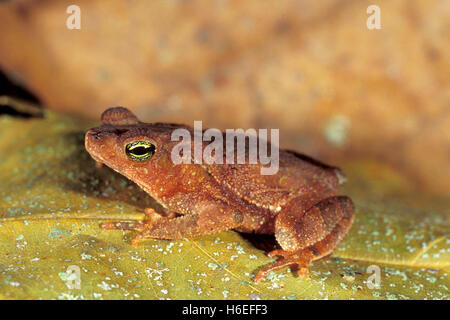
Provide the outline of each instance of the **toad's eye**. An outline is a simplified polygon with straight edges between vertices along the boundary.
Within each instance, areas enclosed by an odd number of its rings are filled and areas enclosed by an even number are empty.
[[[156,149],[154,144],[148,141],[135,141],[128,143],[125,147],[125,151],[127,155],[131,160],[138,161],[144,161],[152,157],[155,152],[155,148]]]

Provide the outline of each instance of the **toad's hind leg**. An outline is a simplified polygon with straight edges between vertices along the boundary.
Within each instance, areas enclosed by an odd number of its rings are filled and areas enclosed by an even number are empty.
[[[288,204],[278,215],[275,222],[275,236],[282,249],[270,252],[269,256],[273,257],[277,256],[281,258],[272,264],[262,268],[255,277],[255,281],[259,281],[269,273],[289,266],[297,266],[299,269],[299,274],[304,275],[312,261],[320,259],[329,255],[348,232],[352,224],[354,216],[354,206],[350,198],[343,196],[335,196],[323,200],[306,211],[298,212],[299,204],[300,199],[295,199]]]

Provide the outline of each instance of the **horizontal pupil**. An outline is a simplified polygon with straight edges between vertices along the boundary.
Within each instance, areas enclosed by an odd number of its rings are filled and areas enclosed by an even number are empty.
[[[150,149],[149,147],[137,146],[139,147],[137,147],[130,149],[130,151],[132,154],[139,155],[144,155],[148,153]]]

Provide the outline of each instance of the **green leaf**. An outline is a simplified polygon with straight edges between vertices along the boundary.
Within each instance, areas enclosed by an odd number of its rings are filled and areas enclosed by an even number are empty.
[[[130,181],[106,167],[99,169],[84,149],[83,139],[85,130],[92,124],[79,121],[48,112],[45,119],[15,119],[5,115],[0,118],[0,244],[0,297],[6,299],[276,299],[448,299],[450,262],[449,215],[449,199],[430,197],[409,189],[407,180],[385,165],[368,161],[345,163],[344,168],[350,181],[343,192],[353,198],[357,207],[356,220],[349,234],[329,259],[313,263],[306,277],[298,278],[289,270],[271,274],[267,280],[255,284],[251,278],[259,268],[271,262],[263,250],[258,249],[258,243],[265,243],[267,239],[242,235],[233,231],[181,241],[147,240],[135,247],[131,246],[132,232],[102,230],[99,225],[102,220],[134,220],[143,218],[143,210],[147,207],[158,207],[157,203]],[[69,289],[66,284],[73,276],[66,270],[71,266],[79,267],[81,278],[80,289]],[[371,264],[380,268],[380,287],[372,289],[368,287],[372,274],[366,270]]]

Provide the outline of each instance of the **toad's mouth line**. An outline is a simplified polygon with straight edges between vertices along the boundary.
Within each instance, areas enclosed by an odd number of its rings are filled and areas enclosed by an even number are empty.
[[[95,162],[96,168],[101,168],[104,164],[105,166],[105,161],[99,157],[93,154],[88,151],[88,152],[91,157]]]

